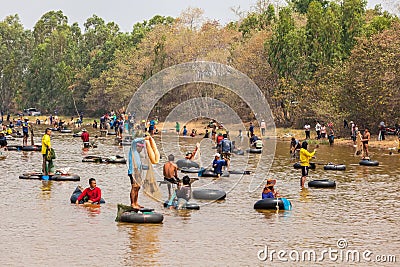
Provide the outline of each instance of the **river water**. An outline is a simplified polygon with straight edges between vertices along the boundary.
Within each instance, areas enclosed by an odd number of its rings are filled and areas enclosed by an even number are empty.
[[[315,161],[321,163],[331,162],[347,164],[347,171],[324,171],[321,164],[315,170],[310,172],[309,180],[327,178],[337,181],[336,189],[299,189],[300,171],[293,169],[289,154],[289,143],[278,140],[272,168],[260,168],[255,178],[262,179],[270,177],[278,180],[276,188],[281,194],[292,202],[293,211],[259,212],[253,209],[254,203],[260,198],[261,188],[249,193],[248,184],[255,177],[235,175],[215,181],[210,178],[204,178],[192,185],[196,187],[225,189],[228,193],[226,200],[214,203],[195,201],[202,205],[200,211],[179,211],[163,209],[161,204],[141,195],[139,202],[164,214],[164,223],[157,225],[146,225],[118,223],[114,221],[118,203],[129,203],[130,186],[126,165],[82,163],[81,158],[87,154],[107,156],[124,155],[123,148],[114,145],[114,139],[110,137],[97,140],[98,148],[83,153],[80,140],[70,136],[55,133],[51,140],[57,153],[56,168],[70,167],[70,171],[81,176],[81,182],[50,182],[17,179],[24,172],[40,170],[41,156],[38,152],[9,152],[8,159],[0,161],[1,174],[0,209],[0,266],[76,266],[80,265],[103,266],[264,266],[269,265],[302,266],[317,265],[321,266],[372,265],[377,256],[396,256],[397,263],[385,263],[380,266],[396,266],[400,260],[399,250],[400,246],[400,214],[398,189],[400,185],[400,159],[398,154],[390,155],[384,150],[372,150],[373,158],[381,163],[378,167],[359,166],[352,147],[320,145]],[[98,208],[89,208],[70,204],[69,197],[77,185],[86,186],[89,177],[95,177],[107,203]],[[242,162],[249,161],[248,169],[254,167],[260,155],[233,156],[231,169],[244,168]],[[350,250],[356,250],[360,253],[371,252],[357,262],[350,257],[348,263],[340,254]],[[202,162],[207,165],[212,159],[211,145],[202,141],[202,146],[211,148],[202,152]],[[190,138],[181,139],[181,148],[183,152],[192,148],[197,140]],[[309,261],[301,259],[301,254],[313,250],[321,261]],[[346,239],[347,247],[339,249],[336,242]],[[323,250],[332,250],[331,259],[327,254],[322,258]],[[275,254],[270,255],[272,250],[283,251],[280,258]],[[266,148],[262,156],[269,156]],[[163,193],[166,197],[166,188],[162,186]],[[268,257],[264,262],[265,252],[266,248]],[[163,164],[154,167],[159,171]],[[162,141],[168,143],[168,136]]]

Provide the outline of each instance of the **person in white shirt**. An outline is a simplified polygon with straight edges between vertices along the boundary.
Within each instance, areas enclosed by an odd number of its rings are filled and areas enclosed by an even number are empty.
[[[315,128],[317,136],[317,139],[320,139],[321,137],[321,123],[320,125],[319,121],[317,121]]]
[[[266,126],[266,124],[263,118],[260,125],[261,133],[262,134],[260,135],[265,136]]]
[[[311,127],[307,122],[304,127],[305,131],[306,139],[310,139],[310,129]]]

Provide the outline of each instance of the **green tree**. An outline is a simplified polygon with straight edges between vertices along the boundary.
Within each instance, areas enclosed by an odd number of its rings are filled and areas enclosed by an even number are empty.
[[[16,103],[20,101],[18,97],[20,93],[24,88],[24,82],[27,65],[29,61],[32,43],[31,33],[29,31],[25,31],[19,19],[18,15],[7,16],[3,21],[0,22],[0,102],[0,110],[8,111],[17,109]]]

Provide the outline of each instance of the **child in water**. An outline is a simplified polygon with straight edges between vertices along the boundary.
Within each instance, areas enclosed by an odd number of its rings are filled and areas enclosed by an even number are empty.
[[[273,198],[280,197],[280,195],[276,190],[275,192],[274,185],[276,184],[276,180],[274,179],[269,179],[268,178],[267,183],[264,188],[262,194],[262,199],[269,198]]]

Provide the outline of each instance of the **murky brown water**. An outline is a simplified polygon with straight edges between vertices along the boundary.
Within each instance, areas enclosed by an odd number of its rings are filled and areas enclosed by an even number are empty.
[[[192,185],[199,187],[221,188],[230,191],[225,201],[203,206],[199,211],[176,211],[163,209],[160,204],[140,195],[140,202],[164,214],[164,223],[159,225],[139,225],[115,223],[116,203],[129,203],[130,185],[126,165],[114,165],[82,163],[81,140],[55,133],[52,142],[57,152],[56,167],[71,167],[71,172],[81,175],[81,182],[47,182],[17,179],[22,172],[40,170],[41,158],[39,152],[9,152],[8,158],[0,162],[1,173],[0,186],[0,213],[0,266],[76,266],[80,265],[103,266],[131,266],[136,265],[159,266],[229,266],[271,265],[270,258],[265,262],[258,260],[257,253],[267,245],[269,250],[295,250],[302,251],[312,249],[318,253],[324,249],[337,249],[336,243],[339,238],[346,238],[349,249],[362,251],[369,250],[375,255],[381,254],[397,256],[397,265],[400,260],[399,250],[400,246],[400,214],[398,189],[400,185],[400,158],[398,154],[389,156],[386,151],[372,150],[373,158],[380,161],[380,167],[360,167],[351,147],[321,146],[318,151],[316,161],[323,163],[330,161],[347,165],[347,171],[324,171],[321,165],[311,172],[311,179],[328,178],[337,181],[337,189],[299,189],[300,171],[292,168],[293,162],[288,158],[289,142],[278,142],[274,163],[269,175],[263,167],[257,178],[272,177],[278,179],[277,190],[292,202],[294,210],[283,212],[256,212],[252,206],[260,197],[261,188],[254,192],[248,192],[248,186],[251,176],[233,176],[216,181],[206,178]],[[69,197],[78,184],[85,186],[89,177],[95,177],[107,203],[98,210],[69,204]],[[99,140],[99,147],[89,153],[109,156],[124,153],[121,148],[113,145],[113,137]],[[327,258],[319,263],[287,261],[285,265],[354,265]],[[239,169],[246,157],[234,156],[232,169]],[[182,139],[183,151],[193,148],[194,139]],[[250,166],[255,164],[258,155],[250,155]],[[283,263],[275,257],[272,264]],[[212,154],[212,150],[203,152],[203,156]],[[396,266],[387,263],[381,266]],[[164,195],[167,188],[162,188]]]

